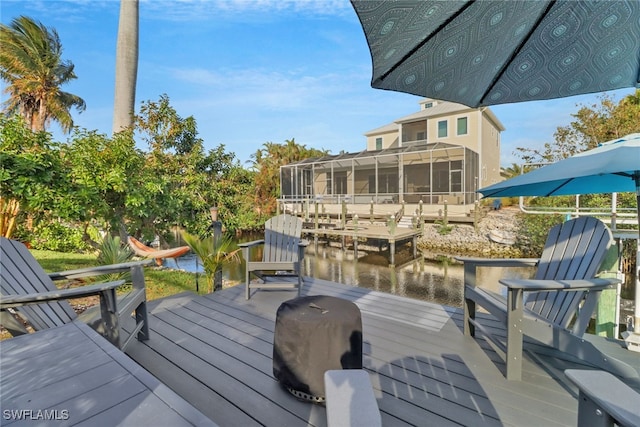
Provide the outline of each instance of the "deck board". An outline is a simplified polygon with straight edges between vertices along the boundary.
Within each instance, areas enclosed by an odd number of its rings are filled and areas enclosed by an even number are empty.
[[[563,369],[585,367],[572,361],[558,359],[555,350],[542,350],[534,344],[526,344],[522,381],[507,381],[504,377],[504,361],[485,340],[463,336],[461,310],[426,302],[306,277],[302,295],[332,295],[355,302],[362,312],[364,368],[369,372],[384,426],[431,425],[529,425],[564,426],[577,424],[577,390],[564,376]],[[324,407],[297,401],[276,382],[272,373],[272,346],[277,308],[284,301],[295,297],[295,292],[262,290],[255,293],[249,301],[245,300],[243,287],[239,286],[204,296],[185,294],[150,304],[151,340],[133,343],[127,353],[164,383],[221,426],[247,425],[284,426],[326,426]],[[503,330],[491,317],[479,315],[487,326],[497,331]]]
[[[0,351],[0,363],[2,370],[0,377],[0,405],[3,409],[2,425],[118,425],[127,426],[150,425],[215,425],[198,411],[85,324],[78,322],[72,323],[3,341]]]

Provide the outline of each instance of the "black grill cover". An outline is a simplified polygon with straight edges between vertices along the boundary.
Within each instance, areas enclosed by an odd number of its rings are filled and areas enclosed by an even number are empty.
[[[326,370],[345,369],[362,369],[362,327],[360,311],[354,303],[339,298],[327,296],[310,296],[293,299],[282,303],[277,312],[274,338],[273,365],[274,377],[285,387],[323,400],[325,395],[324,384],[324,374]]]

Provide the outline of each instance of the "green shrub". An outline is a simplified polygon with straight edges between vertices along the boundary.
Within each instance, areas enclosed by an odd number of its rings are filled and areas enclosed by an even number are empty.
[[[35,249],[62,252],[85,252],[91,250],[90,246],[82,240],[83,234],[81,230],[77,228],[67,226],[57,221],[48,223],[38,226],[34,231],[31,240],[31,247]]]
[[[540,256],[547,238],[549,230],[554,226],[564,221],[564,215],[554,214],[520,214],[518,228],[518,237],[516,244],[516,248],[520,250],[523,257],[531,257],[536,258]]]

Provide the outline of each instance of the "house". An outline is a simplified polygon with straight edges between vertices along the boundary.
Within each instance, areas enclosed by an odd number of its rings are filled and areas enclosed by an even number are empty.
[[[388,124],[364,133],[367,139],[366,150],[356,153],[345,153],[318,158],[308,159],[281,167],[281,200],[286,203],[301,203],[307,201],[320,201],[325,204],[346,202],[353,204],[380,204],[419,203],[437,205],[445,203],[452,205],[472,205],[477,199],[475,191],[479,188],[498,181],[500,177],[500,134],[505,128],[499,120],[488,107],[474,109],[460,104],[424,98],[420,103],[420,111],[398,119]]]

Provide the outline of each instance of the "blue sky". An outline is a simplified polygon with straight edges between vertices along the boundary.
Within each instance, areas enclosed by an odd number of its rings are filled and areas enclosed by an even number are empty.
[[[366,145],[365,132],[417,111],[420,98],[412,95],[378,90],[370,87],[371,61],[365,38],[355,13],[347,0],[140,0],[140,41],[136,109],[144,101],[157,101],[162,94],[168,94],[172,105],[182,117],[195,116],[200,134],[208,150],[224,143],[227,152],[233,152],[243,165],[266,142],[282,143],[291,138],[308,147],[328,149],[331,153],[361,151]],[[6,24],[19,15],[29,16],[58,31],[64,47],[63,58],[73,62],[78,79],[63,89],[85,99],[88,108],[82,113],[72,112],[76,126],[111,135],[116,40],[120,2],[116,0],[2,0],[0,7],[1,21]],[[501,164],[506,165],[519,161],[513,154],[516,147],[540,147],[546,142],[553,142],[553,134],[557,127],[569,124],[577,104],[591,105],[597,102],[597,94],[570,98],[490,107],[507,129],[502,135]],[[632,88],[608,93],[617,100],[633,92]],[[63,142],[66,138],[53,126],[54,137]]]

